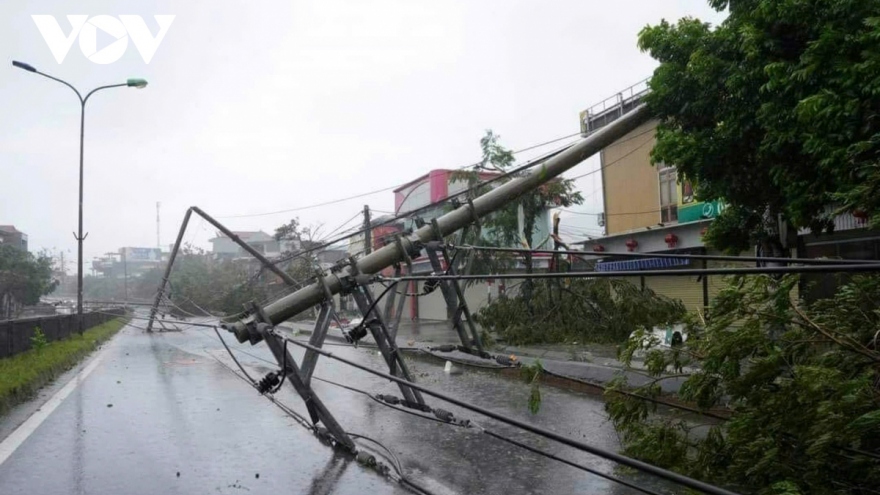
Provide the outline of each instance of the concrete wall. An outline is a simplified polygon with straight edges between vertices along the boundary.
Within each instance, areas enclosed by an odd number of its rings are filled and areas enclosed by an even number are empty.
[[[419,311],[418,319],[429,320],[447,320],[447,314],[446,303],[439,288],[432,293],[428,295],[420,297],[418,305]],[[466,288],[463,287],[465,295],[465,299],[471,312],[475,313],[488,304],[489,296],[490,290],[491,292],[493,301],[497,296],[497,286],[491,286],[484,282],[480,282]],[[424,282],[420,282],[419,289],[421,292]],[[410,311],[404,311],[405,317],[410,315]],[[409,300],[406,305],[409,307]]]
[[[68,338],[77,331],[77,315],[57,315],[53,316],[9,320],[0,322],[0,358],[10,357],[31,349],[32,345],[31,339],[35,334],[35,329],[40,328],[49,343]],[[86,330],[120,316],[125,315],[125,311],[119,307],[111,309],[105,309],[99,312],[88,312],[83,314],[83,326]]]
[[[610,235],[652,225],[657,225],[660,221],[659,177],[656,167],[650,165],[650,153],[655,143],[654,130],[657,121],[651,121],[640,126],[600,152],[606,220],[606,233]]]

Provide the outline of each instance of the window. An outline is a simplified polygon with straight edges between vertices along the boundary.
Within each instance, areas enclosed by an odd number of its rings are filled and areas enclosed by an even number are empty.
[[[677,222],[677,208],[678,204],[677,181],[677,173],[674,167],[666,167],[659,170],[660,199],[661,223],[673,222]]]

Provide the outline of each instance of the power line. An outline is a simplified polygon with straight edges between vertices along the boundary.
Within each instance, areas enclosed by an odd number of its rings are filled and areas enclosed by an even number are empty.
[[[567,145],[543,156],[532,160],[503,174],[500,174],[487,180],[454,194],[450,195],[445,198],[397,215],[391,218],[370,226],[371,229],[391,224],[397,221],[432,209],[458,198],[459,197],[478,190],[483,187],[490,184],[517,174],[537,165],[561,153],[572,145]],[[286,257],[282,257],[272,261],[274,264],[281,263],[337,243],[354,236],[364,233],[367,229],[361,229],[353,233],[340,237],[309,249]]]
[[[653,136],[642,143],[628,152],[609,163],[604,165],[597,169],[578,176],[569,178],[569,180],[575,180],[598,173],[603,170],[623,160],[654,140]],[[654,132],[654,129],[652,128],[622,140],[615,141],[615,144],[619,144],[636,138],[649,133]]]
[[[316,204],[293,208],[262,213],[220,216],[216,217],[221,219],[240,218],[248,218],[275,215],[276,214],[287,213],[306,210],[339,203],[372,195],[393,190],[401,186],[400,184],[356,195],[320,203]],[[512,154],[517,154],[538,148],[580,135],[580,133],[565,136],[534,145],[518,150],[512,152]],[[483,162],[477,162],[457,168],[460,170],[480,165]]]
[[[659,492],[643,487],[614,476],[608,475],[597,470],[578,464],[545,451],[536,448],[508,437],[499,434],[487,429],[482,429],[483,433],[492,437],[498,439],[534,453],[587,472],[594,475],[649,495],[660,495]]]
[[[614,482],[649,495],[659,495],[659,493],[614,476],[609,475],[597,470],[568,460],[497,433],[471,422],[468,425],[453,423],[398,407],[378,399],[372,394],[363,390],[317,377],[312,378],[366,396],[384,406],[422,419],[458,427],[468,427],[473,424],[483,433],[500,440],[507,442],[534,453],[584,471],[612,482]]]
[[[717,495],[735,495],[734,492],[691,478],[658,467],[623,455],[566,437],[554,432],[537,426],[455,398],[427,387],[377,370],[325,351],[317,347],[294,340],[282,337],[286,341],[374,375],[412,388],[426,394],[496,420],[546,438],[557,441],[569,446],[618,463],[662,478],[702,492]]]
[[[261,213],[224,216],[217,217],[222,219],[239,218],[247,218],[267,216],[284,213],[288,213],[306,210],[340,203],[388,191],[395,189],[400,186],[396,185],[365,193],[311,205],[288,209]]]
[[[376,277],[376,280],[383,281],[463,280],[469,280],[546,279],[571,278],[615,278],[635,276],[689,276],[712,275],[742,275],[808,273],[841,273],[864,272],[880,272],[880,263],[870,264],[766,267],[690,269],[659,270],[601,271],[586,271],[531,273],[480,274],[476,275],[410,275],[399,277]]]
[[[391,224],[402,219],[434,208],[447,203],[459,197],[478,190],[487,185],[517,174],[539,164],[568,149],[573,144],[568,144],[564,146],[528,162],[507,172],[477,184],[464,190],[424,206],[396,215],[377,224],[370,225],[370,229]],[[356,231],[329,241],[324,242],[320,245],[272,260],[273,264],[282,263],[328,247],[347,239],[363,233],[367,230],[362,228]],[[638,137],[652,131],[648,130],[617,142],[624,142]],[[550,143],[576,136],[575,134],[562,138],[547,142]],[[626,156],[625,155],[602,168],[607,168]],[[517,153],[538,147],[537,146],[513,152]],[[466,168],[479,165],[479,162],[462,168]],[[391,237],[394,233],[386,234]],[[589,172],[594,173],[600,170]]]
[[[396,463],[395,468],[399,477],[401,482],[423,494],[429,495],[433,495],[431,491],[421,486],[410,479],[404,471],[402,465],[397,457],[390,449],[380,442],[374,439],[362,434],[350,432],[345,433],[351,437],[364,439],[373,443],[379,446],[387,452],[392,460]],[[249,383],[253,388],[259,391],[258,384],[247,372],[232,352],[219,332],[217,327],[214,325],[214,331],[228,353],[244,376],[239,375],[227,365],[214,356],[217,361],[235,375]],[[305,417],[304,417],[275,397],[273,393],[260,393],[287,414],[295,419],[303,426],[314,433],[318,431],[314,425],[309,424]],[[359,392],[361,391],[314,376],[313,378],[340,386]],[[288,373],[288,370],[282,369],[283,373]],[[287,354],[285,342],[285,357]],[[381,469],[377,470],[381,473]]]
[[[810,265],[875,265],[880,266],[880,261],[865,260],[802,258],[764,257],[713,255],[678,253],[642,253],[620,252],[598,252],[571,250],[535,250],[527,249],[468,245],[460,246],[448,245],[449,249],[454,250],[485,251],[518,253],[570,255],[596,257],[650,258],[658,258],[736,262],[767,262]]]

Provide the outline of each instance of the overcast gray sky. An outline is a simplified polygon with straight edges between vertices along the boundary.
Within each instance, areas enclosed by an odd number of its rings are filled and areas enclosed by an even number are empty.
[[[479,159],[479,139],[489,127],[502,136],[503,145],[518,149],[577,132],[579,111],[649,76],[656,63],[636,48],[637,33],[648,24],[690,16],[716,23],[722,19],[701,0],[534,1],[344,0],[181,1],[9,0],[0,3],[0,48],[4,62],[0,74],[0,224],[12,224],[29,234],[31,251],[44,248],[76,255],[79,106],[74,94],[63,85],[11,67],[11,60],[25,61],[84,90],[141,76],[151,83],[145,90],[117,88],[94,95],[86,111],[85,200],[86,260],[122,246],[156,246],[156,201],[161,201],[161,242],[165,247],[173,241],[187,206],[196,205],[219,218],[296,208],[394,186],[437,168],[456,168]],[[154,36],[159,28],[153,14],[177,16],[150,63],[146,65],[133,42],[119,61],[102,66],[88,60],[76,42],[61,65],[57,63],[31,15],[54,14],[66,34],[71,30],[66,15],[142,15]],[[380,211],[393,211],[393,193],[388,191],[330,206],[282,214],[221,220],[234,230],[272,230],[295,215],[305,224],[323,224],[329,233],[368,204]],[[588,201],[576,211],[601,212],[601,183],[596,173],[577,182]],[[595,216],[565,214],[563,223],[567,232],[596,233]],[[214,231],[196,219],[186,239],[204,247]],[[576,167],[570,177],[599,167],[597,157]],[[99,34],[98,49],[107,44]]]

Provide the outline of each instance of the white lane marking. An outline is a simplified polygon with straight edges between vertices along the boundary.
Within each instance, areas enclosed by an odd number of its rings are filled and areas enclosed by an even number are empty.
[[[21,445],[54,411],[98,365],[108,348],[105,347],[74,377],[61,389],[57,392],[33,414],[4,440],[0,444],[0,466],[4,463]]]

